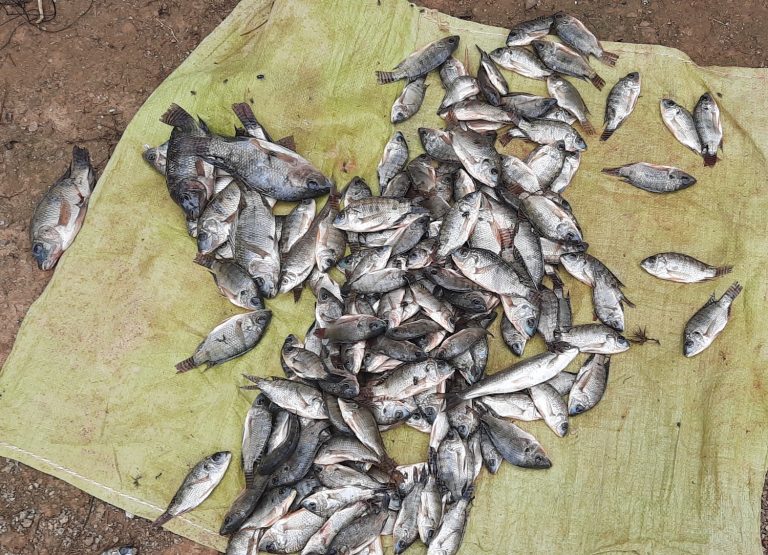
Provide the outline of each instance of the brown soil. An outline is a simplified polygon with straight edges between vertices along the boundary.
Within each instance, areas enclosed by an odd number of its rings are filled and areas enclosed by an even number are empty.
[[[73,143],[87,146],[100,170],[131,117],[152,91],[231,10],[238,0],[73,0],[58,3],[58,12],[54,20],[35,26],[1,11],[15,12],[12,0],[0,0],[0,176],[0,312],[4,326],[0,327],[0,365],[7,357],[22,319],[51,276],[37,269],[29,253],[28,224],[33,208],[47,186],[64,172]],[[524,6],[536,4],[534,0],[425,0],[417,3],[466,19],[501,26],[561,9],[583,18],[602,39],[657,43],[680,48],[702,65],[764,66],[768,40],[764,29],[768,22],[768,5],[760,1],[715,0],[680,2],[669,0],[582,1],[544,0],[528,11]],[[214,552],[150,526],[146,520],[131,517],[61,481],[6,459],[0,459],[0,554],[99,553],[108,546],[134,544],[145,554],[210,554]],[[763,518],[763,543],[768,549],[768,525]],[[763,513],[768,512],[768,499],[763,495]],[[38,2],[29,0],[26,4],[32,11]]]

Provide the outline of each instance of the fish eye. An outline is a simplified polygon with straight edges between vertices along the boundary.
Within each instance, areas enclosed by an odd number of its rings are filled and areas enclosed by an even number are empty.
[[[536,324],[536,322],[534,318],[529,318],[526,322],[527,327],[532,328],[534,328]]]
[[[43,248],[42,244],[38,243],[35,243],[32,250],[34,255],[38,255],[42,254],[44,249]]]
[[[494,176],[497,176],[499,172],[498,171],[496,168],[491,168],[490,170],[490,174]]]
[[[574,412],[577,414],[579,414],[585,411],[587,409],[586,408],[583,404],[579,403],[577,403],[574,408]]]
[[[655,254],[647,259],[647,262],[650,264],[655,264],[657,260],[657,256]]]
[[[399,420],[399,419],[403,418],[403,411],[399,409],[397,410],[396,410],[394,414],[395,418]]]
[[[334,265],[335,264],[335,260],[332,258],[328,258],[325,260],[325,264],[330,267]]]
[[[310,510],[316,510],[317,508],[317,503],[314,501],[309,501],[307,504],[307,508]]]
[[[255,307],[258,306],[260,307],[261,305],[261,298],[257,296],[255,296],[250,299],[250,304]]]
[[[316,180],[313,179],[311,179],[306,182],[307,187],[308,187],[312,189],[317,188],[319,184],[318,183]]]
[[[269,552],[273,552],[276,548],[276,546],[274,542],[270,542],[264,545],[265,550]]]
[[[468,430],[467,426],[462,424],[457,429],[460,435],[464,436],[467,435]]]
[[[686,348],[691,348],[694,346],[694,342],[690,339],[686,339],[688,340],[685,340],[684,345]]]
[[[351,389],[351,385],[349,383],[345,383],[342,385],[342,389],[345,391],[349,391]]]
[[[566,240],[569,241],[574,241],[572,242],[578,241],[577,235],[572,231],[569,231],[566,235]]]
[[[262,286],[264,285],[264,279],[261,277],[257,277],[256,280],[255,279],[257,285],[261,287]]]
[[[475,298],[477,299],[473,299],[473,305],[477,307],[485,306],[483,302],[479,299]]]
[[[147,151],[145,155],[147,160],[150,161],[154,161],[156,158],[156,153],[152,151]]]

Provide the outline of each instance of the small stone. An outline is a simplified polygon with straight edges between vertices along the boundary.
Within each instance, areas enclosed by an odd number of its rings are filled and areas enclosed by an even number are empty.
[[[89,547],[93,544],[94,540],[93,537],[88,536],[88,537],[85,538],[83,543],[87,546]]]
[[[37,122],[31,122],[28,127],[28,131],[31,133],[33,133],[37,131],[39,126]]]
[[[31,518],[26,518],[20,522],[21,526],[25,528],[28,528],[32,525],[33,521]]]

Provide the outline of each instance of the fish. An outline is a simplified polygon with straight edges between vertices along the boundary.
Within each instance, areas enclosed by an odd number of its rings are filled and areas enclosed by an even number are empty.
[[[384,84],[404,79],[411,81],[424,75],[437,68],[449,58],[459,45],[460,37],[453,35],[432,42],[412,53],[402,61],[390,72],[376,71],[376,77],[379,84]]]
[[[430,359],[426,361],[415,363],[405,363],[397,367],[377,381],[370,382],[360,391],[365,398],[384,397],[393,400],[403,400],[428,390],[444,381],[453,374],[454,369],[448,362]]]
[[[447,60],[440,66],[439,74],[443,87],[447,89],[453,82],[456,78],[468,75],[468,72],[463,62],[452,56],[449,56]]]
[[[338,343],[352,343],[374,338],[385,333],[387,326],[387,322],[374,316],[366,315],[344,315],[333,322],[331,325],[324,328],[318,328],[315,333],[320,337]]]
[[[244,422],[241,453],[243,467],[247,486],[251,483],[256,466],[260,463],[263,454],[272,431],[272,415],[267,396],[259,395],[254,400],[246,415]]]
[[[490,58],[499,66],[503,68],[514,72],[525,77],[542,80],[553,74],[552,70],[547,67],[536,55],[527,49],[517,46],[512,45],[506,47],[498,48],[490,52]]]
[[[570,125],[565,122],[542,119],[534,119],[518,118],[517,123],[519,131],[528,139],[539,144],[551,144],[560,141],[564,142],[566,150],[570,152],[583,151],[587,149],[587,145],[582,136]],[[510,136],[508,131],[500,140],[503,143]]]
[[[476,399],[476,403],[485,408],[490,410],[495,416],[522,421],[532,421],[541,420],[542,416],[537,409],[531,397],[528,393],[516,392],[505,394],[496,394],[483,396]],[[541,383],[548,384],[550,380]]]
[[[350,400],[339,399],[339,404],[342,416],[345,422],[353,432],[360,442],[378,456],[379,460],[386,460],[388,456],[385,449],[382,438],[379,432],[378,425],[372,413],[363,405]]]
[[[627,339],[622,336],[612,328],[602,324],[582,324],[571,327],[568,331],[555,331],[555,338],[577,348],[581,352],[601,354],[615,354],[623,352],[629,349],[630,345]]]
[[[391,114],[391,122],[394,124],[402,123],[416,114],[422,105],[427,87],[424,77],[419,77],[407,83],[403,89],[401,95],[397,98],[392,107]]]
[[[388,516],[388,512],[379,506],[374,505],[367,513],[356,519],[336,535],[327,550],[327,555],[338,555],[348,553],[357,553],[369,544],[377,540],[383,529]]]
[[[692,357],[700,353],[710,346],[714,340],[724,329],[730,317],[731,306],[743,289],[739,282],[734,282],[718,300],[712,295],[705,305],[696,312],[687,323],[684,330],[683,353],[685,357]]]
[[[453,130],[450,134],[450,143],[463,166],[469,175],[480,182],[492,187],[496,186],[499,182],[501,161],[500,157],[493,146],[492,142],[475,133],[468,131]]]
[[[598,90],[602,90],[606,82],[596,73],[581,55],[567,46],[555,42],[540,40],[535,40],[531,42],[536,53],[544,64],[554,72],[564,75],[576,77],[580,79],[590,81]]]
[[[476,79],[471,76],[467,75],[458,77],[454,80],[447,89],[442,101],[438,108],[438,113],[453,105],[459,102],[471,99],[480,94],[481,90]]]
[[[582,251],[576,252],[562,253],[559,257],[559,261],[569,274],[581,282],[591,287],[594,287],[597,279],[601,276],[616,285],[623,287],[623,283],[613,274],[613,272],[595,257]]]
[[[220,293],[236,306],[251,310],[261,310],[265,308],[261,294],[254,281],[247,271],[232,260],[220,260],[208,255],[198,254],[193,261],[209,270]]]
[[[660,108],[662,120],[671,133],[680,143],[689,148],[698,155],[702,156],[702,145],[694,120],[693,116],[689,111],[672,100],[664,98],[660,102]]]
[[[462,274],[470,280],[491,292],[501,295],[527,298],[536,296],[534,291],[523,283],[513,269],[503,260],[492,252],[481,249],[462,247],[452,254],[452,260]]]
[[[220,451],[206,457],[197,463],[188,473],[167,508],[158,518],[153,521],[153,525],[159,527],[166,523],[173,518],[192,510],[205,501],[222,479],[229,465],[231,458],[231,453],[227,451]]]
[[[707,92],[700,97],[694,109],[693,116],[696,129],[702,146],[701,153],[704,159],[704,166],[714,166],[718,160],[717,155],[718,150],[722,147],[723,141],[723,133],[719,107],[711,94]]]
[[[32,254],[40,270],[48,271],[54,267],[64,252],[74,241],[82,226],[87,212],[89,200],[95,184],[95,175],[88,150],[74,145],[72,153],[72,160],[68,169],[46,192],[36,206],[30,224],[30,242],[32,246]]]
[[[381,462],[374,453],[353,436],[349,435],[335,435],[323,443],[315,457],[315,464],[322,465],[334,464],[352,461],[369,464],[377,464]]]
[[[485,377],[463,390],[453,392],[446,396],[446,403],[450,406],[459,402],[488,395],[518,392],[549,380],[567,367],[577,355],[579,351],[575,346],[568,345],[560,352],[545,352],[523,360],[507,368]]]
[[[339,200],[333,188],[326,203],[316,220],[316,227],[310,229],[309,233],[315,236],[316,240],[314,257],[317,268],[322,272],[327,272],[343,258],[347,243],[347,236],[334,224],[339,215]],[[304,259],[304,263],[311,266],[311,255]],[[364,197],[353,202],[362,202],[370,197]]]
[[[530,336],[517,330],[506,316],[502,319],[501,328],[502,337],[505,343],[516,356],[522,356],[527,342]]]
[[[552,30],[562,41],[587,59],[592,55],[608,66],[614,67],[619,57],[617,54],[605,51],[600,42],[586,27],[580,20],[562,11],[554,14],[553,19]]]
[[[438,260],[443,259],[450,255],[467,241],[473,230],[478,218],[482,196],[481,192],[475,192],[467,195],[455,203],[453,207],[445,214],[438,238],[438,243],[436,254]]]
[[[229,535],[234,533],[241,527],[248,517],[252,514],[265,491],[269,481],[268,477],[259,476],[252,483],[250,487],[246,487],[233,502],[225,516],[219,531],[219,535]]]
[[[423,147],[426,153],[431,157],[437,160],[446,161],[458,162],[459,160],[454,151],[450,143],[450,137],[449,132],[442,130],[427,128],[418,128],[418,133]]]
[[[302,555],[310,555],[318,553],[326,553],[332,541],[338,533],[348,526],[365,512],[368,506],[364,501],[357,501],[346,507],[342,508],[330,515],[328,519],[322,526],[309,540],[302,551]]]
[[[551,240],[572,243],[582,242],[583,237],[576,221],[570,213],[561,206],[542,194],[526,194],[521,196],[522,207],[530,222],[540,235]]]
[[[530,395],[534,405],[548,427],[559,437],[563,437],[567,434],[569,429],[568,414],[568,407],[558,392],[550,385],[545,383],[535,385],[530,388]]]
[[[280,254],[287,254],[299,239],[305,235],[309,230],[315,218],[316,212],[316,201],[313,199],[304,199],[296,204],[293,208],[286,216],[283,223],[278,244]]]
[[[511,186],[518,186],[528,193],[536,193],[541,192],[541,185],[535,172],[524,162],[515,156],[507,155],[501,155],[501,181],[504,185]]]
[[[513,92],[501,98],[501,107],[508,111],[514,112],[525,118],[541,118],[557,105],[557,101],[553,98],[544,97],[526,93]]]
[[[197,238],[198,252],[204,255],[211,253],[229,240],[233,224],[236,220],[241,197],[240,187],[233,181],[223,189],[214,195],[203,211],[197,223]]]
[[[257,475],[263,477],[269,477],[291,457],[295,451],[301,438],[301,424],[298,416],[286,410],[280,410],[275,418],[274,425],[263,457],[256,466]]]
[[[625,320],[623,310],[623,304],[627,304],[634,307],[634,304],[627,300],[619,285],[609,278],[604,275],[597,275],[592,292],[594,312],[596,317],[604,324],[620,332],[624,331],[625,327]]]
[[[285,554],[298,552],[302,550],[313,536],[327,520],[303,508],[287,514],[273,524],[262,536],[257,549],[269,553],[278,553]]]
[[[501,97],[509,93],[508,85],[505,79],[492,60],[486,52],[476,45],[481,57],[479,67],[477,73],[477,81],[481,90],[488,101],[494,105],[498,105]]]
[[[547,79],[547,88],[550,95],[557,100],[557,104],[568,111],[575,116],[580,123],[585,132],[589,135],[593,135],[595,131],[593,126],[589,120],[590,111],[586,106],[583,99],[577,89],[572,84],[562,77],[557,75],[550,75]]]
[[[242,386],[242,389],[258,389],[276,405],[305,418],[322,420],[328,418],[328,411],[320,391],[311,385],[279,378],[265,379],[254,376],[242,375],[247,379],[255,384],[254,386]]]
[[[434,458],[437,479],[450,495],[451,499],[455,501],[461,498],[462,493],[469,484],[470,462],[466,443],[455,430],[449,429],[446,435],[440,443]]]
[[[166,183],[171,198],[183,211],[188,224],[195,224],[213,193],[215,179],[212,166],[196,154],[194,147],[195,140],[207,140],[209,133],[208,128],[202,121],[196,120],[182,108],[175,103],[161,116],[160,121],[173,127],[168,144],[166,158]]]
[[[407,142],[402,132],[398,131],[393,135],[385,146],[384,150],[377,169],[380,190],[384,190],[391,179],[397,174],[404,169],[408,160],[409,150]]]
[[[161,174],[165,176],[167,162],[168,140],[166,142],[154,147],[144,144],[143,149],[142,158],[148,163],[157,171]]]
[[[270,483],[273,487],[277,487],[292,484],[304,477],[312,466],[320,446],[331,436],[330,425],[327,419],[307,419],[302,422],[300,436],[296,448],[283,464],[270,476]]]
[[[564,141],[558,141],[554,143],[541,145],[529,154],[524,161],[537,177],[538,182],[542,188],[548,188],[554,180],[560,173],[564,164],[566,155],[566,150]]]
[[[507,46],[523,46],[529,44],[534,40],[545,36],[549,34],[554,20],[553,16],[541,16],[530,20],[525,21],[516,25],[511,28],[506,41]]]
[[[401,501],[401,506],[394,524],[393,534],[394,548],[394,554],[399,555],[409,548],[416,540],[419,536],[418,522],[419,510],[421,506],[421,497],[425,487],[427,475],[417,473],[414,485]]]
[[[260,341],[271,319],[272,314],[270,310],[265,309],[232,316],[214,328],[198,346],[192,356],[176,364],[177,373],[183,373],[205,364],[207,369],[242,355],[254,348]]]
[[[241,192],[241,208],[231,231],[231,240],[234,252],[234,260],[253,277],[261,293],[268,298],[276,296],[279,290],[280,261],[276,223],[271,209],[263,196],[259,192],[249,190]]]
[[[611,90],[607,98],[604,121],[605,126],[600,138],[601,142],[609,139],[618,128],[624,123],[634,110],[641,91],[641,80],[639,72],[631,72],[617,82]]]
[[[680,169],[674,167],[657,165],[643,162],[638,162],[623,166],[603,169],[601,173],[622,178],[623,181],[643,190],[653,193],[670,193],[689,188],[697,182],[696,178]]]
[[[577,152],[566,152],[562,170],[549,186],[550,191],[560,194],[570,185],[579,168],[580,164],[581,156],[580,152],[576,151]]]
[[[639,265],[648,273],[660,279],[682,283],[697,283],[714,279],[732,272],[733,267],[728,265],[720,266],[712,266],[685,254],[673,252],[665,252],[646,257]]]
[[[579,370],[568,397],[568,415],[575,416],[594,408],[602,398],[606,389],[610,366],[610,355],[592,354],[587,359]]]
[[[494,416],[487,411],[481,418],[484,429],[497,449],[505,460],[513,465],[525,468],[544,469],[551,467],[551,462],[540,444],[534,436],[508,421]]]
[[[444,513],[442,522],[435,536],[429,545],[427,552],[428,555],[455,555],[458,551],[462,543],[469,515],[469,509],[474,493],[474,489],[470,486],[463,491],[461,497],[458,501],[447,507]]]
[[[370,187],[363,178],[356,176],[343,188],[340,197],[340,204],[346,205],[351,202],[364,198],[371,197],[372,193]]]

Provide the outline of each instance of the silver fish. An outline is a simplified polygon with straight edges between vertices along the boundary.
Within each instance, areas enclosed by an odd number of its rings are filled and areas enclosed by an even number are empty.
[[[531,119],[519,118],[516,122],[518,126],[518,130],[523,133],[525,137],[534,142],[541,144],[551,144],[562,140],[565,144],[566,150],[571,151],[582,151],[587,149],[587,144],[578,132],[568,124],[563,122],[543,119]],[[508,134],[502,137],[501,142],[504,143],[510,135]]]
[[[529,44],[534,40],[546,36],[550,31],[553,21],[553,16],[541,16],[531,20],[527,20],[512,27],[508,35],[506,42],[507,46],[520,46]]]
[[[269,380],[253,376],[244,375],[244,377],[255,384],[255,386],[243,386],[242,389],[258,389],[274,403],[290,412],[306,418],[322,420],[328,418],[328,411],[320,391],[314,387],[303,383],[277,378]]]
[[[665,125],[677,140],[685,146],[689,148],[697,154],[702,156],[702,146],[692,114],[686,109],[670,99],[662,99],[660,102],[661,118]]]
[[[241,197],[240,187],[234,182],[232,182],[221,191],[214,195],[203,211],[197,223],[197,239],[198,251],[202,254],[209,254],[225,243],[229,239],[232,227],[236,219]]]
[[[308,232],[315,217],[316,203],[315,199],[304,199],[296,204],[289,214],[285,218],[281,230],[279,244],[279,252],[282,254],[287,254],[297,241]],[[200,240],[198,234],[198,242]]]
[[[220,293],[235,305],[250,310],[264,310],[264,304],[259,291],[253,279],[243,268],[231,260],[220,260],[206,255],[198,254],[194,262],[208,269],[214,278],[215,283]]]
[[[272,525],[264,534],[259,543],[259,550],[271,553],[294,553],[302,550],[311,538],[327,520],[305,509],[300,509],[295,512],[286,515]]]
[[[393,124],[402,123],[417,113],[423,102],[427,86],[424,77],[420,77],[406,84],[401,94],[396,100],[392,107],[391,114],[391,121]]]
[[[418,131],[421,142],[426,153],[433,158],[443,161],[459,161],[450,143],[450,137],[449,132],[442,130],[427,128],[419,128]]]
[[[469,514],[469,506],[471,502],[473,489],[468,487],[463,493],[460,499],[448,507],[444,513],[441,525],[432,541],[430,543],[427,551],[427,555],[455,555],[458,551],[462,542]]]
[[[246,415],[244,422],[241,455],[247,485],[251,482],[254,470],[260,461],[266,446],[272,430],[272,415],[269,409],[269,400],[264,395],[259,395],[254,400]]]
[[[168,141],[158,146],[154,147],[145,144],[143,148],[142,158],[147,162],[157,171],[163,175],[165,175],[167,162]]]
[[[596,132],[588,117],[590,113],[576,87],[562,77],[557,75],[552,75],[547,78],[547,86],[549,94],[557,100],[558,105],[567,110],[577,118],[584,130],[588,135],[592,135]]]
[[[683,352],[686,357],[692,357],[706,349],[724,329],[730,317],[732,303],[741,292],[743,288],[738,282],[734,282],[718,301],[713,294],[706,304],[694,314],[685,326]]]
[[[594,407],[601,400],[606,389],[610,366],[610,357],[606,355],[592,354],[585,362],[577,374],[575,382],[569,393],[568,404],[568,413],[572,416],[580,414]]]
[[[605,127],[599,140],[604,141],[608,140],[619,127],[623,124],[633,111],[640,95],[641,85],[641,80],[639,72],[633,72],[628,74],[617,82],[611,90],[607,99],[604,122]]]
[[[196,464],[186,476],[167,509],[153,522],[153,526],[161,526],[173,518],[189,511],[197,507],[207,498],[220,482],[228,468],[231,457],[231,453],[227,451],[221,451],[208,456]]]
[[[570,185],[580,166],[581,154],[578,152],[566,152],[566,154],[562,169],[559,175],[554,179],[549,188],[553,192],[560,194]]]
[[[318,553],[326,553],[332,541],[340,531],[344,529],[363,514],[368,506],[364,501],[357,501],[331,514],[328,519],[318,531],[311,537],[302,551],[302,555],[312,555]]]
[[[468,72],[463,62],[452,56],[450,56],[440,67],[439,73],[443,87],[447,89],[456,78],[468,75]]]
[[[619,167],[602,169],[602,173],[622,178],[623,181],[643,190],[653,193],[667,193],[674,192],[688,188],[696,183],[696,178],[678,168],[656,165],[648,163],[640,162]]]
[[[557,12],[553,17],[552,31],[560,37],[563,42],[581,54],[587,59],[591,54],[607,65],[613,67],[618,59],[618,55],[604,50],[600,42],[586,27],[580,20],[564,12]]]
[[[262,195],[255,191],[241,191],[241,208],[231,232],[231,240],[234,246],[235,261],[246,270],[254,278],[259,289],[265,297],[272,298],[278,293],[280,266],[280,260],[278,252],[278,240],[275,219],[269,206]]]
[[[447,89],[443,99],[438,108],[438,112],[442,111],[456,103],[470,99],[480,94],[480,89],[477,80],[473,77],[468,75],[458,77],[453,81]]]
[[[89,152],[85,149],[73,146],[72,161],[66,173],[50,187],[36,207],[30,225],[30,241],[32,245],[32,254],[41,270],[49,270],[54,267],[63,253],[73,242],[83,224],[92,190],[95,184],[95,176],[91,163]]]
[[[713,279],[732,272],[732,266],[712,266],[685,254],[669,252],[653,255],[643,260],[640,264],[643,269],[657,278],[681,283],[696,283]]]
[[[411,54],[396,66],[394,70],[390,72],[377,71],[376,76],[379,84],[384,84],[403,79],[413,80],[424,75],[437,68],[447,60],[458,46],[460,38],[459,36],[449,36],[430,43]]]
[[[613,329],[602,324],[581,324],[573,327],[569,330],[556,334],[556,338],[569,344],[583,352],[601,354],[615,354],[623,352],[629,349],[630,343],[622,336]]]
[[[443,259],[462,246],[469,238],[474,228],[478,218],[482,196],[481,192],[475,192],[467,195],[454,204],[444,217],[438,238],[438,247],[436,253],[437,259]]]
[[[723,139],[723,133],[719,107],[711,94],[707,93],[701,96],[694,109],[693,116],[695,124],[702,146],[702,154],[705,166],[712,166],[716,164],[717,160],[717,152],[722,147]]]
[[[565,161],[566,153],[565,145],[564,141],[558,141],[554,143],[542,145],[530,153],[523,162],[536,174],[538,181],[543,188],[548,188],[561,171]]]
[[[491,59],[501,67],[532,79],[545,79],[552,74],[552,70],[542,63],[538,57],[527,49],[516,46],[509,46],[493,50],[490,54]]]
[[[563,437],[567,434],[569,429],[568,416],[568,408],[558,392],[549,384],[543,383],[531,387],[530,392],[531,398],[536,408],[541,415],[548,427],[559,437]]]
[[[534,436],[526,432],[514,424],[494,416],[489,413],[485,413],[481,417],[485,430],[505,460],[516,466],[527,468],[542,469],[551,467],[551,462],[541,446]]]
[[[603,89],[605,82],[590,66],[580,54],[565,45],[549,41],[539,40],[535,40],[531,42],[535,51],[544,64],[554,72],[579,78],[579,79],[588,80],[599,90]]]

